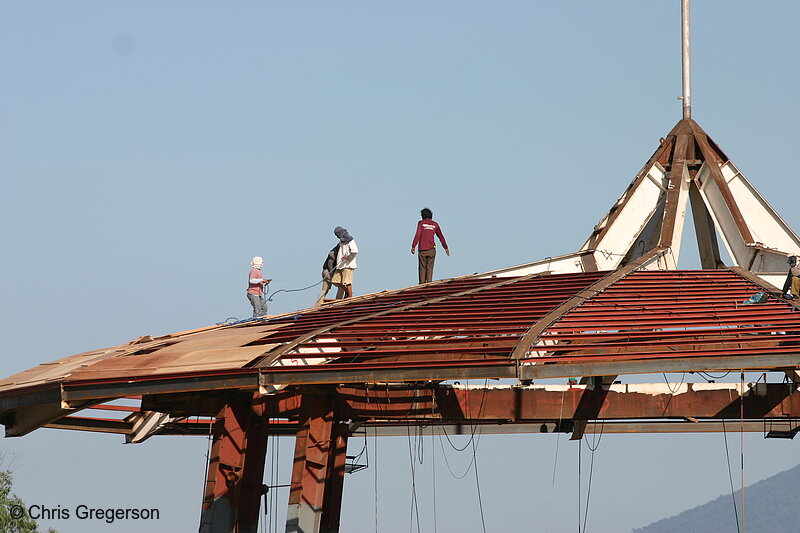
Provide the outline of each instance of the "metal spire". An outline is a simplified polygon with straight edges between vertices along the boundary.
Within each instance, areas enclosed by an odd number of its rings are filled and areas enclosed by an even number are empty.
[[[690,43],[690,0],[681,0],[682,38],[682,82],[683,92],[682,96],[683,110],[683,119],[691,119],[691,74]]]

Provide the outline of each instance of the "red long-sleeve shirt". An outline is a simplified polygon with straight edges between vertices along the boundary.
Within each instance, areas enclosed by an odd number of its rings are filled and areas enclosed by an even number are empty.
[[[446,250],[449,249],[440,227],[438,223],[431,219],[423,219],[418,222],[417,228],[412,245],[412,249],[417,247],[419,244],[419,250],[428,250],[434,248],[435,244],[434,236],[438,237],[442,245]]]

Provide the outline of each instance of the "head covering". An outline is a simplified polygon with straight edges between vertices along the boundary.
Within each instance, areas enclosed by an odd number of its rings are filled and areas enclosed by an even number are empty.
[[[263,258],[259,256],[255,256],[251,261],[251,266],[256,268],[259,269],[263,266]]]
[[[788,260],[789,265],[793,267],[796,266],[797,262],[797,257],[795,256],[790,256]]]
[[[347,244],[353,240],[353,238],[346,229],[338,225],[334,230],[334,235],[338,238],[342,244]]]

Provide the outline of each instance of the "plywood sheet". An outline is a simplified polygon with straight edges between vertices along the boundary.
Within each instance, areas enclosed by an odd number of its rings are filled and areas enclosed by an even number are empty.
[[[140,356],[130,356],[114,358],[73,373],[68,381],[117,378],[128,378],[167,374],[204,372],[218,370],[233,370],[240,369],[249,362],[276,346],[274,345],[260,345],[258,346],[227,348],[217,348],[206,350],[191,351],[178,354],[171,354],[166,357],[159,356],[157,352]]]
[[[97,350],[67,357],[48,363],[41,364],[38,366],[11,376],[0,381],[0,393],[13,391],[17,389],[41,385],[51,382],[63,380],[73,372],[104,359],[123,352],[118,348],[109,348],[102,350]]]
[[[185,371],[202,371],[240,368],[266,351],[272,349],[275,345],[266,345],[242,348],[247,344],[268,336],[281,325],[260,324],[235,327],[215,326],[159,337],[151,341],[141,342],[142,337],[122,345],[70,356],[23,371],[0,381],[0,393],[11,393],[16,389],[39,386],[54,382],[90,379],[94,376],[108,378],[117,375],[121,377]],[[143,351],[150,353],[136,354]]]

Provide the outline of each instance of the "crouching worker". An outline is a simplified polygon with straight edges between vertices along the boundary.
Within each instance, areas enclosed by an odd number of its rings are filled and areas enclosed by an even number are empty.
[[[251,268],[248,277],[248,282],[247,297],[253,308],[253,317],[259,317],[267,314],[267,305],[264,296],[264,288],[272,279],[264,279],[261,270],[263,266],[263,259],[257,255],[251,261]]]
[[[784,294],[790,299],[796,299],[800,298],[800,262],[796,256],[791,256],[788,260],[790,268],[783,289]]]
[[[340,245],[338,242],[327,254],[322,269],[322,289],[315,303],[315,306],[322,304],[325,297],[329,291],[332,285],[332,275],[336,272],[337,257]]]
[[[345,228],[338,226],[334,230],[334,234],[340,241],[329,254],[329,255],[335,251],[335,266],[330,278],[330,282],[325,282],[325,265],[323,268],[323,287],[317,301],[317,305],[322,302],[331,285],[337,286],[337,299],[352,297],[352,284],[354,271],[357,267],[356,258],[358,251],[355,241]],[[326,258],[326,265],[329,263]]]

